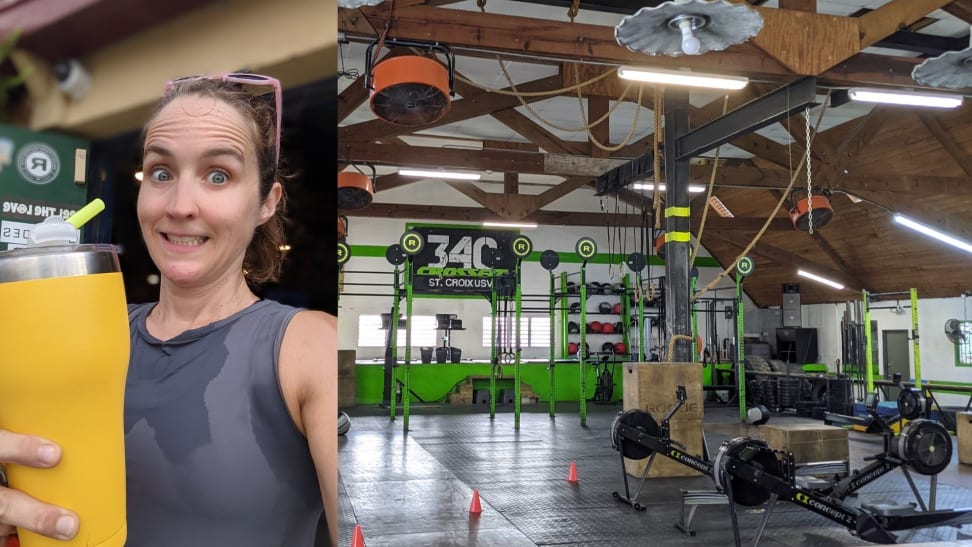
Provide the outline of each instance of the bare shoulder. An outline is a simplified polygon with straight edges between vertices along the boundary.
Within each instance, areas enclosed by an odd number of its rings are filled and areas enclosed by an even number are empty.
[[[324,312],[305,310],[297,313],[290,322],[284,336],[280,354],[279,373],[285,397],[293,410],[297,410],[307,400],[316,396],[323,387],[332,384],[327,379],[336,376],[337,360],[336,339],[337,325],[336,316]]]

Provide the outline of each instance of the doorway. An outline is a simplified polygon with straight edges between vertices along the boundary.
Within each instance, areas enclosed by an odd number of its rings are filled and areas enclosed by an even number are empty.
[[[883,330],[882,339],[884,351],[883,364],[884,362],[885,379],[890,380],[895,373],[900,373],[903,380],[910,380],[910,345],[907,330]],[[888,387],[888,395],[891,400],[897,400],[899,389],[895,387]]]

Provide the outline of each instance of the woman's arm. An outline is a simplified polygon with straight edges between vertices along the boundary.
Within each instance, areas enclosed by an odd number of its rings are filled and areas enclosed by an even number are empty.
[[[280,381],[285,398],[299,428],[306,436],[315,465],[332,545],[337,545],[338,511],[337,486],[337,368],[336,317],[322,312],[302,311],[291,320],[283,340],[280,357]]]

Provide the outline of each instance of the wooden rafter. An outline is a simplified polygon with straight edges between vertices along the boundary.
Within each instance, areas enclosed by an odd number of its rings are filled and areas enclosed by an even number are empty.
[[[399,219],[432,218],[445,221],[470,222],[481,222],[489,220],[496,220],[497,216],[490,211],[481,207],[457,207],[432,205],[392,204],[374,202],[367,207],[351,210],[339,210],[338,213],[352,217],[393,218]],[[640,227],[640,215],[616,215],[610,214],[567,211],[537,211],[522,220],[546,225],[593,226],[619,225],[625,227]]]
[[[938,118],[928,112],[917,112],[917,116],[928,131],[935,138],[962,169],[966,175],[972,176],[972,159],[967,152],[957,145],[954,139],[942,125]]]

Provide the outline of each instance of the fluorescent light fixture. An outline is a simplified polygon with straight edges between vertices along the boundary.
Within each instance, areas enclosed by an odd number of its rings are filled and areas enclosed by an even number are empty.
[[[404,176],[410,176],[430,178],[464,180],[479,180],[482,175],[478,173],[432,170],[401,169],[397,173]]]
[[[956,247],[969,253],[972,253],[972,244],[942,232],[923,224],[917,222],[903,215],[895,214],[893,218],[897,223],[928,236]]]
[[[820,276],[806,271],[798,268],[798,275],[815,281],[822,284],[827,285],[838,290],[844,289],[844,285],[829,279]]]
[[[618,76],[623,79],[659,84],[678,85],[718,89],[737,90],[744,88],[748,83],[748,78],[743,77],[729,76],[670,70],[656,69],[645,69],[621,66],[617,70]]]
[[[632,189],[637,190],[648,190],[650,191],[654,189],[654,185],[649,183],[632,183]],[[701,193],[706,191],[706,187],[699,185],[689,185],[688,189],[689,193]],[[664,192],[666,189],[665,183],[659,183],[658,188],[660,192]]]
[[[533,229],[538,227],[538,223],[522,223],[510,222],[488,221],[484,221],[481,226],[488,227],[494,227],[517,228]]]
[[[960,106],[963,101],[963,97],[958,95],[922,92],[911,92],[861,88],[852,88],[848,90],[849,98],[856,101],[915,106],[923,106],[939,108],[954,108]]]

